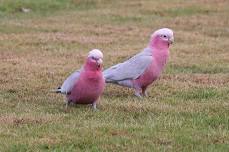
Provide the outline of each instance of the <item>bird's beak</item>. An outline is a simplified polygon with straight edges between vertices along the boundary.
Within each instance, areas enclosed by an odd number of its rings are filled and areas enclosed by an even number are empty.
[[[99,68],[102,64],[104,62],[102,61],[104,60],[101,59],[97,60],[97,64]]]
[[[102,64],[103,63],[102,59],[99,59],[97,62],[98,64]]]
[[[173,44],[174,42],[174,37],[170,37],[172,38],[169,38],[168,42],[170,43],[168,44]]]

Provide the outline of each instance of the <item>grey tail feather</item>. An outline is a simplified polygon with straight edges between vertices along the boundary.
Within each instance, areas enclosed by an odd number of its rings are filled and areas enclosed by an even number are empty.
[[[108,83],[112,83],[112,81],[108,79],[105,79],[105,82]]]
[[[56,93],[61,93],[61,87],[59,87],[56,89],[51,90],[51,92]]]
[[[118,82],[113,80],[110,80],[106,79],[105,82],[108,83],[118,84]]]

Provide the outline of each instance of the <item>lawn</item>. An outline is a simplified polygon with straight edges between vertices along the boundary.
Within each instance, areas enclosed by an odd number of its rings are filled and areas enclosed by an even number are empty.
[[[201,151],[205,152],[228,151],[229,147],[229,9],[229,1],[223,0],[195,0],[189,1],[177,0],[57,0],[0,0],[0,135],[0,151],[16,152],[21,151],[137,151]],[[104,56],[104,68],[125,60],[137,53],[147,46],[151,32],[162,27],[168,27],[174,30],[175,41],[170,50],[170,59],[161,77],[149,89],[150,97],[140,100],[133,95],[133,90],[113,85],[107,85],[104,93],[100,99],[99,110],[95,111],[89,106],[78,105],[70,107],[69,111],[65,112],[61,95],[51,93],[50,90],[59,86],[68,75],[81,67],[88,52],[94,48],[102,49]],[[23,8],[30,9],[28,13],[22,11]]]

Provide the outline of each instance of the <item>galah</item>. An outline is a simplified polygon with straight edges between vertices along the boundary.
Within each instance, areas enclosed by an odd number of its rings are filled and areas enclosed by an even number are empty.
[[[141,52],[124,62],[113,66],[107,69],[103,72],[105,79],[106,83],[111,83],[135,89],[135,95],[139,97],[146,96],[147,96],[146,90],[149,85],[153,83],[156,79],[158,79],[165,66],[169,56],[169,48],[170,46],[174,41],[173,31],[171,29],[167,28],[163,28],[154,32],[151,36],[148,46]]]
[[[54,91],[57,93],[61,93],[66,95],[66,109],[70,103],[81,104],[92,104],[93,108],[96,109],[96,105],[98,101],[98,99],[102,93],[104,89],[105,84],[105,80],[103,76],[102,69],[103,55],[101,51],[97,49],[92,49],[94,50],[90,51],[85,62],[85,63],[81,69],[76,71],[69,76],[64,82],[61,87]]]

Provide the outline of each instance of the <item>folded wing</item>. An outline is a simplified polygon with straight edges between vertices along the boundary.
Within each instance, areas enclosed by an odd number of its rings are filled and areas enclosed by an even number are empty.
[[[121,81],[131,79],[136,79],[143,73],[153,60],[152,55],[151,53],[143,52],[141,52],[128,60],[122,63],[120,63],[111,67],[107,69],[103,72],[106,82],[114,83],[118,81]]]
[[[71,93],[71,89],[72,89],[74,85],[77,81],[79,78],[81,70],[78,70],[73,73],[67,78],[59,89],[61,93],[66,94],[67,94]]]

